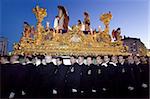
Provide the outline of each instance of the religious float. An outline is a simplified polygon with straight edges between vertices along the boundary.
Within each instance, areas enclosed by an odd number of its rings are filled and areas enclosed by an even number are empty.
[[[123,46],[123,42],[120,40],[122,39],[120,35],[121,34],[117,34],[117,40],[113,42],[112,43],[112,38],[109,34],[109,25],[111,18],[112,20],[112,15],[109,11],[109,13],[105,13],[100,16],[100,21],[102,21],[105,26],[105,27],[104,31],[99,31],[98,33],[94,33],[84,34],[77,26],[73,26],[72,29],[65,33],[64,34],[53,31],[46,31],[42,23],[43,20],[47,15],[46,9],[35,6],[37,7],[33,8],[33,12],[35,15],[37,20],[37,24],[35,29],[33,26],[28,28],[28,24],[24,30],[23,35],[21,38],[19,43],[15,43],[14,46],[13,54],[16,55],[52,55],[56,56],[61,55],[59,56],[64,56],[77,55],[75,56],[82,55],[86,56],[89,55],[95,56],[98,55],[127,55],[131,54],[127,52],[127,46]],[[34,28],[34,33],[32,33],[32,28]]]

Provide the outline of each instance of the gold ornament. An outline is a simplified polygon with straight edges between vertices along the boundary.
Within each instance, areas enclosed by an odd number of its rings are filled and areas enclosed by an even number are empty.
[[[77,55],[82,55],[86,56],[91,55],[129,55],[125,49],[125,47],[123,46],[121,41],[117,42],[111,42],[111,37],[109,34],[109,24],[112,17],[112,15],[110,12],[102,15],[100,19],[104,24],[105,25],[105,29],[103,32],[94,34],[89,34],[85,35],[78,27],[74,26],[72,31],[70,31],[64,34],[59,33],[55,32],[51,33],[51,39],[45,39],[45,36],[49,34],[48,32],[47,34],[42,24],[43,18],[47,16],[46,9],[40,8],[39,6],[35,6],[37,7],[33,9],[33,13],[34,13],[37,19],[37,24],[36,33],[33,39],[29,38],[27,39],[23,37],[22,36],[21,42],[14,44],[14,49],[13,54],[21,55],[21,54],[25,55],[29,54],[30,55],[46,55],[44,54],[51,55],[74,55],[79,56]]]

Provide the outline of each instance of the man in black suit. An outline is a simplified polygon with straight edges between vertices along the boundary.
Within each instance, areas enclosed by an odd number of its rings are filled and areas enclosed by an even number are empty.
[[[47,86],[47,97],[51,97],[52,93],[53,86],[55,82],[54,81],[55,71],[57,68],[52,61],[52,56],[45,56],[46,67],[45,65],[44,68],[43,68],[45,72],[45,76],[46,82],[45,82]]]
[[[81,69],[79,65],[76,61],[76,57],[75,56],[71,56],[70,58],[71,66],[68,68],[67,75],[66,74],[67,80],[66,78],[67,84],[66,82],[68,93],[67,91],[67,96],[72,97],[79,97],[80,89],[79,91],[80,83],[80,73]]]
[[[96,82],[95,86],[96,84],[97,97],[101,97],[101,93],[102,89],[103,85],[102,87],[103,83],[103,65],[102,67],[103,60],[101,56],[97,56],[96,59],[96,68],[97,66],[96,71],[96,80],[95,84]]]
[[[142,56],[141,59],[141,65],[142,63],[141,68],[141,78],[142,86],[141,84],[142,89],[141,87],[141,93],[143,98],[148,98],[149,96],[149,70],[150,60],[150,56],[149,59],[149,63],[146,57]]]
[[[1,56],[0,58],[0,62],[1,66],[0,64],[1,79],[1,98],[8,98],[9,94],[9,86],[10,88],[9,84],[10,86],[9,81],[9,77],[8,79],[9,75],[8,77],[9,73],[8,70],[10,69],[8,67],[10,66],[10,62],[8,60],[8,56]]]
[[[56,67],[53,63],[52,61],[52,57],[50,56],[43,56],[40,58],[41,64],[38,64],[40,65],[36,67],[37,71],[38,78],[36,79],[38,80],[37,83],[36,82],[38,89],[39,87],[38,92],[38,97],[47,98],[52,96],[52,91],[54,80],[54,74]]]
[[[110,97],[116,97],[117,95],[116,91],[117,92],[117,90],[116,90],[118,85],[117,84],[118,80],[117,82],[117,73],[118,69],[117,71],[118,67],[117,65],[118,63],[118,57],[117,56],[113,56],[112,55],[111,60],[109,63],[109,68],[108,66],[109,70],[109,77],[110,91]]]
[[[41,62],[40,56],[35,56],[37,57],[32,56],[32,57],[30,56],[29,58],[29,56],[25,58],[26,60],[26,62],[21,64],[26,68],[26,76],[25,78],[26,82],[25,80],[26,86],[25,85],[26,89],[25,87],[26,96],[25,94],[26,98],[31,98],[31,97],[35,98],[38,97],[39,89],[40,91],[40,86],[39,86],[41,82],[42,81],[38,79],[42,78],[39,76],[40,72],[39,70]]]
[[[58,56],[56,60],[57,68],[55,72],[56,76],[55,74],[55,86],[54,84],[55,88],[53,90],[53,94],[57,94],[58,97],[64,97],[65,96],[64,92],[66,79],[66,75],[68,68],[68,67],[63,64],[63,58],[59,57]]]
[[[79,56],[78,59],[78,63],[81,69],[80,76],[80,94],[81,92],[80,97],[85,97],[86,83],[87,83],[86,80],[86,76],[85,78],[86,74],[86,69],[87,69],[85,64],[84,63],[84,57],[83,56]]]
[[[134,56],[135,66],[134,65],[133,70],[135,81],[135,87],[136,93],[136,97],[141,97],[141,87],[142,83],[141,78],[142,80],[141,76],[142,68],[141,70],[142,65],[140,61],[140,57],[138,56]]]
[[[21,82],[22,78],[22,74],[21,76],[19,69],[20,70],[21,65],[18,60],[19,56],[15,55],[13,56],[11,56],[10,61],[11,64],[9,65],[8,69],[9,75],[8,76],[10,85],[9,89],[10,87],[10,93],[9,98],[19,97],[21,94],[21,87],[22,83]]]
[[[128,94],[126,94],[128,90],[127,87],[128,87],[127,84],[127,78],[128,80],[127,75],[127,68],[124,57],[121,55],[118,57],[118,65],[117,63],[118,67],[117,71],[118,69],[117,75],[117,79],[118,83],[116,84],[118,84],[117,91],[117,96],[120,98],[124,97]]]
[[[45,57],[46,56],[43,56],[39,59],[41,60],[41,64],[37,67],[38,78],[37,81],[38,79],[37,83],[37,87],[39,87],[38,92],[38,97],[40,97],[44,98],[48,97],[48,93],[49,91],[48,87],[49,81],[49,72],[51,71],[48,71],[49,69],[46,62]]]
[[[104,60],[102,64],[103,70],[102,69],[103,73],[102,71],[103,76],[102,83],[103,81],[102,86],[103,86],[102,89],[102,94],[101,92],[102,97],[110,97],[110,89],[109,76],[109,67],[110,63],[109,65],[110,58],[106,55],[105,55],[103,60]]]
[[[87,67],[86,76],[87,81],[86,86],[87,84],[86,88],[86,92],[87,92],[86,96],[89,97],[94,97],[92,98],[97,97],[96,94],[97,93],[96,90],[97,92],[96,87],[96,69],[97,69],[95,65],[93,63],[93,58],[90,56],[88,56],[87,59],[87,63],[86,67],[87,65],[86,69]]]
[[[130,55],[129,57],[128,55],[127,61],[128,59],[127,70],[127,80],[128,88],[128,92],[126,93],[128,93],[127,97],[136,97],[136,88],[135,90],[136,85],[135,87],[136,84],[134,72],[134,69],[135,65],[134,60],[132,55]]]

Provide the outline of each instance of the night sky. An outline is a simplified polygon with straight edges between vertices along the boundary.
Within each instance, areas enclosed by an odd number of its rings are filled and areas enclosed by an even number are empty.
[[[120,35],[124,36],[124,35],[128,37],[128,36],[138,38],[140,38],[142,42],[146,45],[147,48],[150,48],[150,18],[149,10],[150,11],[149,3],[150,4],[149,0],[0,0],[0,36],[3,36],[9,39],[9,45],[8,50],[11,51],[12,49],[12,45],[14,42],[18,42],[21,37],[23,30],[23,22],[26,21],[31,25],[36,25],[36,19],[33,13],[32,14],[32,10],[36,5],[40,5],[39,6],[47,9],[47,13],[48,15],[45,19],[44,17],[43,25],[45,25],[46,21],[50,22],[50,26],[53,27],[53,22],[55,17],[58,13],[57,10],[57,6],[59,5],[63,5],[68,11],[70,18],[69,26],[71,26],[75,24],[77,24],[77,20],[79,19],[83,22],[83,12],[85,11],[89,12],[91,21],[91,25],[92,29],[98,29],[99,24],[104,30],[104,26],[100,20],[100,15],[107,12],[111,11],[113,15],[112,21],[110,23],[110,34],[113,29],[117,29],[119,27],[121,28],[122,34]]]

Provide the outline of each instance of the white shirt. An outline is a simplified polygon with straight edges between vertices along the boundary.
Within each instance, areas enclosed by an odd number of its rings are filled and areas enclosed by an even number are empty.
[[[57,28],[58,27],[58,23],[59,19],[57,18],[55,18],[54,23],[54,28]]]

